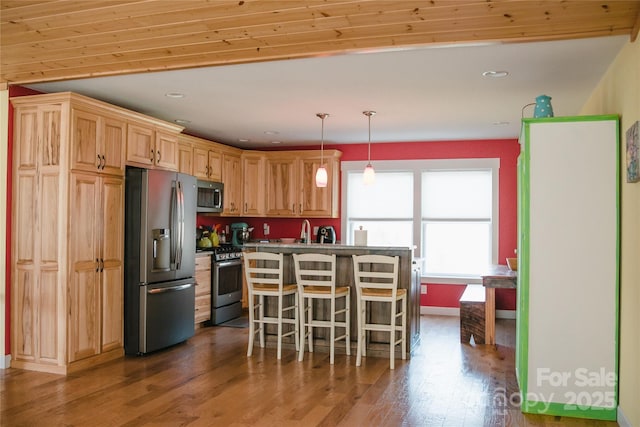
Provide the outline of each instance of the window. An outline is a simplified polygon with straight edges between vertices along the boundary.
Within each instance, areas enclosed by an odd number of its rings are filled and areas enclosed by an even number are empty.
[[[413,214],[413,172],[389,172],[376,174],[376,181],[374,185],[363,185],[363,175],[362,171],[349,173],[348,186],[347,211],[349,215],[347,234],[353,240],[354,231],[360,227],[367,230],[367,243],[371,246],[413,246],[412,232],[414,219]]]
[[[352,245],[355,231],[361,226],[368,231],[368,246],[406,246],[414,248],[414,256],[422,260],[423,275],[438,279],[445,283],[449,278],[465,278],[478,275],[488,264],[497,262],[498,239],[497,234],[498,179],[499,159],[460,159],[454,160],[375,161],[376,181],[372,186],[365,186],[362,181],[364,162],[342,162],[343,177],[342,182],[343,241]]]
[[[492,170],[435,170],[422,172],[422,213],[421,230],[422,254],[429,272],[433,274],[471,274],[479,272],[492,261]]]

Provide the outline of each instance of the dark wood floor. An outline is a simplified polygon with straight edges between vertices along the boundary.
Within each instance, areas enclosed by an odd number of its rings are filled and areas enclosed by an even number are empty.
[[[517,386],[514,371],[514,320],[497,321],[497,347],[460,344],[458,317],[422,316],[422,344],[409,361],[396,360],[396,371],[391,371],[386,358],[365,358],[361,367],[355,368],[355,356],[336,355],[335,365],[329,365],[327,353],[305,354],[304,362],[298,362],[293,351],[283,351],[282,361],[275,360],[275,349],[255,349],[252,358],[246,358],[247,329],[224,327],[203,328],[185,344],[145,357],[127,357],[68,377],[10,369],[0,371],[0,426],[139,426],[143,425],[188,426],[526,426],[616,426],[616,423],[543,416],[523,416],[517,407]],[[505,398],[513,403],[505,405]]]

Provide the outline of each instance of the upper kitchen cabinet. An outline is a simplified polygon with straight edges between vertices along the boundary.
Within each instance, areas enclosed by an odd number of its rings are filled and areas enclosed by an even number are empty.
[[[187,135],[180,135],[180,141],[185,142],[187,141],[191,143],[193,148],[193,175],[199,179],[220,182],[222,179],[222,156],[221,145],[216,143],[199,138]]]
[[[223,216],[239,216],[243,213],[241,211],[242,203],[242,188],[243,182],[241,158],[242,150],[228,147],[222,153],[222,182],[224,185]]]
[[[242,162],[243,188],[243,201],[242,216],[265,216],[265,182],[264,178],[266,157],[265,153],[257,151],[244,151],[241,156]]]
[[[193,148],[191,143],[183,141],[179,137],[178,146],[178,172],[193,175]]]
[[[129,121],[127,128],[127,139],[126,158],[127,164],[145,168],[157,168],[175,171],[178,171],[178,136],[183,128],[158,120],[146,120],[144,121]]]
[[[266,216],[295,217],[326,217],[336,218],[338,214],[339,175],[339,160],[342,152],[335,150],[325,150],[322,160],[320,151],[297,151],[267,152],[266,171]],[[315,182],[315,174],[322,161],[326,166],[328,177],[327,187],[317,188]]]
[[[92,111],[88,109],[72,108],[72,132],[71,165],[72,169],[77,170],[123,176],[125,167],[125,157],[126,123],[123,119],[107,115],[98,111]]]
[[[11,335],[12,367],[65,374],[119,357],[124,354],[122,337],[123,305],[123,223],[124,213],[123,192],[124,124],[136,113],[70,93],[13,97],[14,115],[12,234]]]

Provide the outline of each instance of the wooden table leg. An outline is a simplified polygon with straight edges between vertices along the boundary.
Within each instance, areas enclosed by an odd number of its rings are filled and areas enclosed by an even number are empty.
[[[485,287],[485,345],[495,345],[495,288],[491,287]]]

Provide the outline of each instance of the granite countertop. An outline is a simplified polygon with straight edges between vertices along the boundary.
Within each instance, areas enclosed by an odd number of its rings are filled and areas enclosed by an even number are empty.
[[[409,250],[412,248],[400,246],[396,247],[368,246],[363,246],[349,245],[338,243],[334,244],[320,243],[284,243],[275,241],[273,242],[254,242],[244,243],[243,247],[251,248],[264,247],[266,246],[271,247],[280,247],[285,249],[316,248],[328,249],[333,248],[338,250],[345,249],[380,250],[402,250],[404,249]]]

